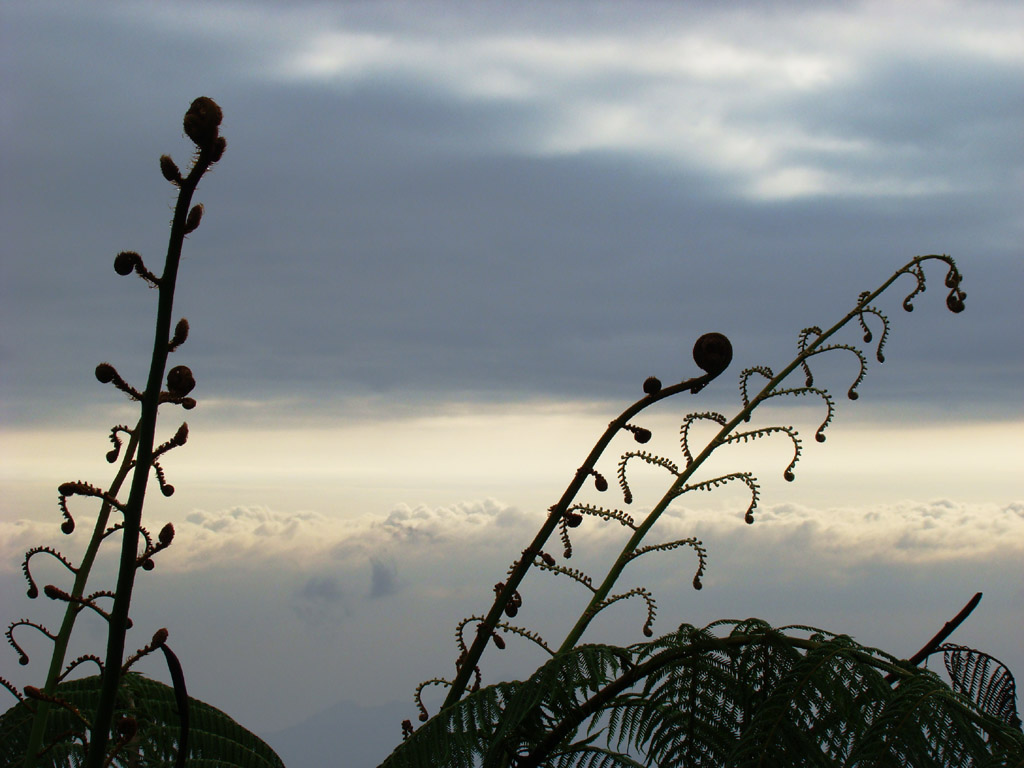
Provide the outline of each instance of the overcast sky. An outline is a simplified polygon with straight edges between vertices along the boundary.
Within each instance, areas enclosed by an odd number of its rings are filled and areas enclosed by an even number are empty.
[[[961,637],[1022,669],[1024,490],[1017,467],[1024,448],[1022,281],[1024,277],[1024,11],[1015,3],[580,3],[155,3],[33,1],[1,5],[0,261],[0,577],[15,584],[19,550],[54,539],[54,486],[74,477],[107,483],[105,430],[134,413],[91,374],[106,359],[132,382],[145,379],[156,294],[110,268],[118,250],[137,250],[159,272],[174,195],[156,162],[166,152],[184,166],[191,151],[180,118],[195,96],[212,96],[224,109],[228,152],[196,193],[207,214],[187,243],[175,307],[193,330],[174,360],[194,369],[200,406],[188,416],[193,441],[164,463],[179,493],[150,505],[154,528],[173,519],[180,534],[159,570],[145,576],[135,621],[167,624],[202,697],[268,734],[344,700],[380,704],[407,698],[418,680],[447,673],[454,623],[487,607],[489,595],[610,418],[638,396],[646,375],[674,381],[697,373],[689,355],[695,337],[714,329],[733,339],[735,363],[706,393],[652,416],[670,453],[685,410],[735,410],[737,373],[747,365],[786,365],[801,327],[830,324],[915,254],[951,253],[965,275],[967,312],[948,313],[938,267],[912,315],[898,307],[912,280],[879,302],[894,322],[883,367],[872,363],[857,403],[845,401],[825,446],[810,441],[819,411],[778,413],[806,431],[797,484],[776,483],[780,458],[763,460],[765,515],[744,527],[740,495],[674,511],[672,526],[705,536],[712,556],[706,589],[662,608],[660,629],[733,615],[820,625],[909,656],[979,589],[987,595]],[[0,602],[5,621],[41,609],[7,587]],[[645,576],[652,587],[678,577],[683,555]],[[827,370],[840,396],[849,382],[849,360]],[[524,656],[491,674],[521,674],[539,660]],[[535,622],[572,609],[552,597]],[[610,556],[605,529],[580,534]],[[8,655],[0,674],[33,683]],[[236,649],[216,652],[226,632]]]

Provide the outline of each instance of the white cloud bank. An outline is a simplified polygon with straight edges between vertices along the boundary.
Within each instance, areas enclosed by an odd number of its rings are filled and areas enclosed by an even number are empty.
[[[493,586],[534,533],[541,520],[493,499],[441,506],[398,505],[388,514],[346,520],[312,512],[283,513],[260,506],[191,511],[174,520],[177,533],[173,546],[158,555],[154,572],[140,574],[133,616],[141,634],[168,625],[174,647],[185,662],[194,694],[219,705],[252,727],[280,728],[345,698],[371,704],[407,698],[418,681],[447,672],[456,654],[452,634],[459,619],[486,611]],[[983,648],[1018,669],[1024,662],[1013,648],[1014,604],[1020,606],[1020,562],[1024,561],[1024,503],[976,504],[937,500],[822,511],[794,504],[766,505],[753,527],[742,523],[742,508],[674,509],[654,528],[660,540],[697,535],[709,550],[703,591],[690,588],[697,560],[689,550],[647,555],[624,572],[620,587],[648,586],[659,603],[658,634],[684,620],[699,624],[718,618],[758,615],[776,624],[808,623],[856,635],[859,641],[910,655],[977,590],[987,594],[978,618],[954,639]],[[533,573],[524,585],[522,622],[556,644],[587,597],[579,585],[548,573]],[[618,525],[591,519],[573,531],[575,557],[565,562],[557,538],[547,548],[560,562],[599,577],[625,539]],[[55,541],[53,525],[20,521],[0,524],[0,562],[7,584],[16,584],[20,549]],[[639,641],[644,609],[627,601],[596,622],[590,640]],[[487,680],[520,675],[541,660],[529,643],[514,644],[484,660]],[[46,606],[27,601],[20,589],[9,589],[2,606],[6,614],[38,612]],[[41,557],[32,568],[42,582],[65,578],[59,566],[43,564]],[[87,633],[80,652],[93,649],[99,638]],[[226,656],[218,650],[226,637],[234,651]]]
[[[174,544],[157,558],[162,569],[192,570],[205,564],[231,567],[249,560],[295,562],[305,567],[352,558],[368,558],[383,548],[398,552],[401,559],[445,558],[467,548],[506,549],[512,557],[516,540],[524,545],[543,520],[492,499],[436,507],[399,504],[386,516],[345,519],[314,512],[280,512],[256,506],[209,511],[196,509],[173,521],[176,532]],[[782,503],[756,508],[752,537],[766,538],[776,545],[795,540],[825,556],[838,556],[845,560],[920,562],[975,558],[1001,552],[1024,551],[1024,502],[973,504],[943,499],[927,501],[905,501],[862,507],[815,509],[797,504]],[[733,508],[692,509],[680,504],[670,509],[655,529],[669,536],[732,537],[742,525],[742,503]],[[57,546],[72,540],[60,535],[55,524],[35,521],[0,522],[0,568],[12,571],[23,550],[42,542]],[[591,518],[572,534],[575,541],[593,539],[609,546],[619,526]],[[91,530],[91,519],[78,519],[78,531]],[[640,510],[620,506],[638,520],[643,518]],[[562,547],[553,539],[548,549],[557,554]]]

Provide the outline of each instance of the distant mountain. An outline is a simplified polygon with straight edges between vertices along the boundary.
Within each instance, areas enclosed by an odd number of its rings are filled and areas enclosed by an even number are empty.
[[[349,701],[341,702],[289,728],[274,732],[259,734],[278,754],[287,768],[376,768],[402,740],[401,723],[404,719],[415,718],[415,708],[409,702],[393,702],[369,709]]]

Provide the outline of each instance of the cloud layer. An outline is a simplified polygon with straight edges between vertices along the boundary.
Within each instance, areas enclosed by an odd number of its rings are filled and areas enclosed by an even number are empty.
[[[157,570],[141,575],[133,615],[140,627],[168,626],[197,683],[197,694],[261,723],[286,724],[234,693],[230,679],[255,665],[264,669],[263,684],[276,686],[298,720],[343,697],[381,702],[405,697],[418,681],[447,670],[455,652],[452,635],[459,620],[486,611],[492,587],[539,526],[540,520],[492,499],[440,507],[399,505],[388,515],[351,520],[249,507],[193,512],[174,522],[178,534],[171,548],[157,556]],[[1014,668],[1022,668],[1024,658],[1003,640],[1013,636],[1014,604],[1019,606],[1024,514],[1022,503],[974,505],[935,500],[868,508],[816,510],[796,505],[768,505],[753,526],[743,524],[741,507],[674,508],[655,526],[650,543],[697,535],[709,551],[703,591],[690,587],[698,562],[690,549],[644,555],[623,573],[620,590],[642,585],[651,589],[659,605],[658,633],[684,620],[699,624],[718,618],[758,615],[776,623],[807,623],[857,635],[860,641],[909,655],[976,590],[987,594],[978,624],[956,638],[980,645]],[[538,571],[524,584],[521,622],[555,643],[584,603],[584,590],[569,579]],[[547,547],[560,563],[599,578],[626,538],[620,525],[594,518],[573,531],[574,557],[565,561],[557,539]],[[0,563],[14,584],[19,548],[48,542],[54,527],[24,522],[0,525]],[[627,601],[596,621],[590,640],[636,642],[647,612]],[[539,662],[536,650],[524,641],[487,660],[488,679],[520,675]],[[243,644],[247,661],[239,667],[226,658],[217,664],[207,649],[219,634]],[[36,558],[32,569],[41,583],[65,578],[60,567]],[[27,604],[19,590],[9,590],[7,612],[53,610],[45,605]],[[877,612],[896,611],[900,618],[879,624]],[[330,663],[340,644],[347,662]],[[317,664],[330,666],[331,672],[310,676]]]
[[[723,9],[654,5],[642,14],[619,4],[601,4],[582,25],[572,4],[512,11],[488,4],[456,14],[401,4],[363,6],[191,4],[140,4],[128,15],[116,4],[14,4],[5,12],[11,77],[4,95],[20,121],[3,126],[9,195],[1,208],[10,255],[3,264],[5,348],[3,418],[21,423],[76,417],[79,402],[108,403],[89,371],[106,357],[134,381],[150,337],[132,332],[152,311],[147,290],[108,271],[114,253],[133,247],[153,266],[159,260],[170,192],[155,170],[156,157],[168,151],[183,162],[189,150],[176,128],[185,105],[202,90],[223,102],[230,153],[199,192],[208,214],[189,242],[178,305],[194,328],[186,353],[199,381],[196,397],[236,404],[282,404],[296,414],[339,408],[344,398],[383,397],[404,403],[617,396],[650,370],[689,369],[686,352],[697,335],[714,327],[733,337],[738,364],[778,363],[801,326],[829,323],[911,255],[951,252],[965,269],[969,311],[954,321],[931,293],[893,330],[890,378],[880,382],[876,397],[941,407],[952,391],[987,408],[1018,410],[1021,349],[1013,289],[1020,277],[1019,103],[1009,98],[1024,69],[1016,39],[1021,13],[1014,4],[938,4],[906,10],[872,3],[826,11],[797,4],[775,13],[754,4]]]

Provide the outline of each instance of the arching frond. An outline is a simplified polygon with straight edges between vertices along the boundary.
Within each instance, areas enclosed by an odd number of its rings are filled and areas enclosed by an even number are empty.
[[[990,714],[927,670],[918,669],[877,650],[861,646],[848,637],[808,627],[773,628],[758,619],[717,622],[702,629],[684,625],[670,635],[629,647],[581,646],[555,656],[528,680],[481,689],[445,710],[415,732],[385,762],[381,768],[408,766],[547,766],[581,768],[592,766],[744,766],[843,766],[922,765],[953,768],[990,765],[1020,765],[1024,757],[1024,733]],[[894,686],[885,681],[887,672],[898,676]]]
[[[176,764],[179,733],[179,717],[174,689],[160,682],[130,672],[123,675],[116,709],[117,717],[132,717],[138,723],[138,735],[115,758],[113,766],[144,766],[156,768],[170,768]],[[189,766],[219,766],[223,768],[283,768],[283,763],[270,747],[223,712],[197,699],[189,699]],[[82,727],[67,709],[54,709],[48,719],[44,745],[51,745],[38,765],[56,768],[78,766],[84,761],[84,750],[80,742],[68,741],[64,734]],[[20,765],[24,757],[32,724],[32,713],[23,701],[0,716],[0,765]],[[100,689],[100,676],[91,676],[63,683],[57,687],[56,696],[84,712],[92,712]]]

